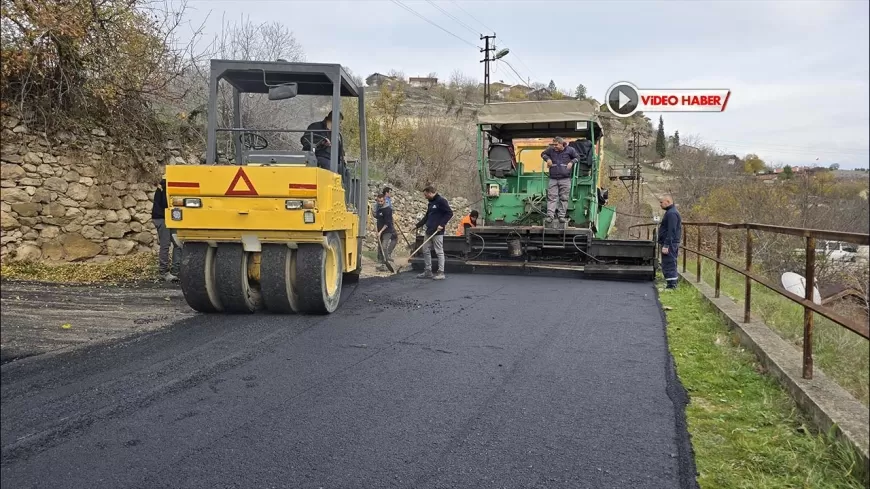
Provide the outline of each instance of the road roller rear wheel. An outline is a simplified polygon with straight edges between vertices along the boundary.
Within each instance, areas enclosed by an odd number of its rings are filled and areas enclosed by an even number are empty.
[[[299,312],[299,301],[296,291],[295,279],[296,267],[296,252],[283,244],[268,244],[263,246],[261,255],[260,278],[262,300],[266,309],[272,313],[285,314]]]
[[[300,244],[296,256],[296,281],[300,307],[299,312],[314,314],[329,314],[337,309],[341,294],[344,270],[343,249],[341,240],[338,233],[331,232],[326,235],[327,239],[327,248],[319,244]]]
[[[214,262],[216,249],[205,243],[189,242],[184,244],[180,273],[180,285],[186,301],[190,307],[197,311],[205,313],[219,312],[223,310],[217,291],[215,277],[215,269]]]
[[[241,314],[254,312],[260,307],[261,297],[258,289],[249,278],[249,265],[253,260],[253,253],[246,252],[241,244],[230,243],[218,245],[215,261],[215,270],[216,286],[220,302],[223,307],[224,312]]]

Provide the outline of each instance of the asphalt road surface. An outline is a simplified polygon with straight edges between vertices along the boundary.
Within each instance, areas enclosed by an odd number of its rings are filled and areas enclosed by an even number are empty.
[[[2,486],[12,488],[177,488],[266,487],[319,488],[550,487],[661,489],[694,487],[694,470],[683,416],[684,396],[668,355],[662,314],[652,284],[515,277],[452,275],[445,281],[419,281],[407,272],[391,279],[369,279],[345,289],[342,308],[330,316],[192,316],[165,328],[71,352],[12,361],[2,366]]]

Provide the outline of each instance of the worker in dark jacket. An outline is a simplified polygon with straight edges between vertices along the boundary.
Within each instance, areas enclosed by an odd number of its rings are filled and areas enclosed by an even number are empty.
[[[326,131],[331,131],[332,127],[332,122],[333,114],[331,110],[322,121],[314,122],[307,127],[307,131],[319,131],[317,132],[305,132],[300,140],[303,151],[312,151],[312,146],[319,167],[328,170],[330,169],[331,142],[329,138],[332,133]],[[338,155],[339,159],[338,168],[338,173],[344,177],[346,164],[343,144],[341,136],[339,133],[338,150]],[[340,114],[340,120],[343,120],[343,114]]]
[[[395,231],[392,206],[385,204],[386,196],[382,193],[377,196],[378,209],[376,213],[376,224],[380,246],[380,251],[382,250],[384,262],[392,262],[392,253],[397,244],[397,235]],[[387,270],[383,264],[378,267],[380,271]]]
[[[415,230],[426,226],[426,238],[435,235],[424,244],[421,250],[424,258],[424,272],[416,277],[421,278],[432,278],[438,280],[444,280],[445,257],[443,248],[444,230],[453,216],[453,212],[447,200],[438,194],[433,186],[428,186],[422,191],[428,202],[426,215],[415,225]],[[438,260],[438,273],[433,276],[431,251],[433,247]]]
[[[152,220],[158,233],[159,253],[159,272],[166,281],[173,281],[177,280],[177,274],[179,270],[181,261],[181,250],[175,246],[172,238],[170,229],[166,227],[165,218],[168,207],[168,203],[166,191],[166,180],[163,178],[155,191],[152,209]],[[169,260],[170,248],[172,248],[172,263],[171,268]]]
[[[662,271],[667,283],[666,290],[671,290],[676,289],[678,281],[677,259],[680,245],[682,229],[681,217],[674,204],[672,196],[666,195],[660,199],[660,207],[665,211],[660,224],[658,236],[658,242],[661,246],[661,263]]]
[[[573,168],[578,162],[580,156],[576,149],[570,146],[560,137],[555,137],[553,141],[553,145],[543,151],[541,155],[549,171],[549,179],[547,195],[547,210],[546,223],[552,222],[557,212],[557,201],[558,205],[559,222],[568,223],[567,210]]]

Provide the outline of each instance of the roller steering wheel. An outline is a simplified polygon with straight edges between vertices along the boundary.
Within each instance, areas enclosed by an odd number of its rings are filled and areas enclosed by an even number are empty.
[[[262,136],[258,134],[249,132],[244,132],[241,137],[241,141],[244,147],[250,150],[262,150],[268,148],[268,141]]]

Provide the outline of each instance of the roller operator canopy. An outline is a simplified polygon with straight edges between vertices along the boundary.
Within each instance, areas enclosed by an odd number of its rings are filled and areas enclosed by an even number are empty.
[[[597,140],[602,134],[602,129],[595,105],[589,102],[580,100],[550,100],[546,101],[535,101],[492,103],[484,105],[478,113],[478,123],[482,129],[500,139],[529,138],[555,136],[569,137],[574,136],[589,138],[591,128],[594,132],[594,139]]]
[[[270,86],[292,83],[296,83],[298,87],[297,95],[333,96],[333,81],[340,83],[342,97],[358,97],[361,90],[340,64],[301,63],[277,61],[273,62],[212,59],[211,64],[211,76],[219,80],[224,80],[243,93],[268,93]]]

